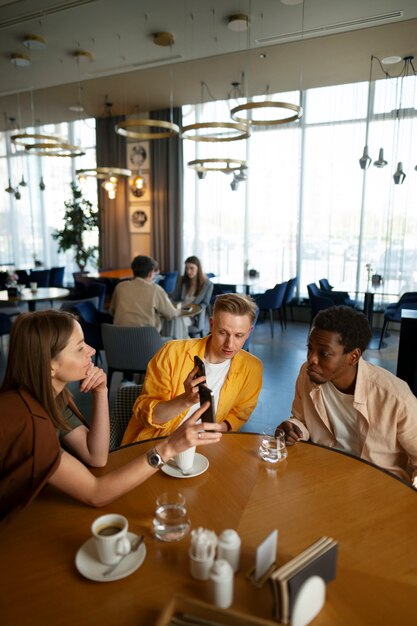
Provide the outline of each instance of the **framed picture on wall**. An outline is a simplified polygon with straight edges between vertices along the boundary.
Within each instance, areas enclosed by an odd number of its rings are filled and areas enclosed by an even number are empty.
[[[151,211],[150,204],[146,203],[132,203],[129,207],[129,232],[137,234],[150,233]]]
[[[129,180],[130,198],[132,201],[137,200],[149,202],[151,197],[150,192],[150,177],[149,173],[145,172],[141,172],[140,174],[135,174],[131,176]],[[140,187],[135,187],[135,182],[137,175],[143,179]]]
[[[127,167],[134,171],[144,169],[149,169],[150,165],[149,142],[145,142],[133,143],[127,143]]]

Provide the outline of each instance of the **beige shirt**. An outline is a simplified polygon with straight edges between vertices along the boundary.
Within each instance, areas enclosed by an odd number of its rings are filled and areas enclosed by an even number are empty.
[[[154,326],[160,332],[162,325],[161,317],[170,320],[178,316],[179,312],[172,304],[166,292],[158,285],[147,281],[141,278],[137,277],[132,280],[124,281],[120,282],[116,287],[110,305],[110,311],[114,317],[114,324],[125,326]]]
[[[389,372],[360,358],[359,362],[353,404],[358,413],[357,432],[359,457],[391,472],[417,487],[417,400],[406,383]],[[305,363],[301,368],[296,384],[291,420],[301,429],[305,440],[331,447],[338,447],[333,427],[328,417],[324,403],[322,386],[314,384],[307,376]]]

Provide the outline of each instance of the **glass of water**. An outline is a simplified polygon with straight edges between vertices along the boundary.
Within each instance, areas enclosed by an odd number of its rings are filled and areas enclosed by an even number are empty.
[[[155,515],[153,521],[153,531],[156,538],[162,541],[168,542],[177,541],[183,538],[190,531],[190,522],[187,511],[185,498],[181,493],[175,492],[169,492],[161,494],[157,499]]]
[[[258,452],[261,459],[269,463],[277,463],[286,459],[288,455],[285,440],[285,434],[283,430],[277,428],[275,434],[263,434]]]

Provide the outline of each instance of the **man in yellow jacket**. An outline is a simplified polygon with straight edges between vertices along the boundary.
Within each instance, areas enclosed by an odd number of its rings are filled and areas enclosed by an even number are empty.
[[[222,431],[239,430],[249,418],[256,405],[262,384],[262,362],[242,348],[252,329],[256,315],[256,305],[250,297],[237,294],[224,294],[216,298],[210,323],[211,334],[205,338],[173,341],[167,343],[149,363],[142,393],[137,399],[133,409],[133,414],[123,438],[123,444],[170,434],[199,406],[198,385],[203,381],[213,391],[216,423],[222,423]],[[194,356],[198,356],[205,362],[206,380],[201,377],[195,378],[198,368],[194,366]]]

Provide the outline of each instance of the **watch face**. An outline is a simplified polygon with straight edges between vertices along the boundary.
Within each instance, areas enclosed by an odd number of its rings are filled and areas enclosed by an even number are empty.
[[[154,450],[153,449],[148,452],[148,461],[151,466],[155,468],[156,468],[160,467],[163,463],[161,456]]]

